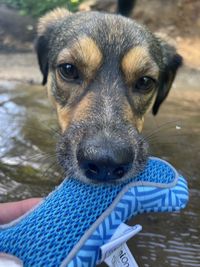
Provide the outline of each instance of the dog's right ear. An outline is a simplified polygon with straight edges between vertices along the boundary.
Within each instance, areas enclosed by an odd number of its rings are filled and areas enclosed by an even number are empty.
[[[169,44],[163,40],[159,39],[160,44],[162,51],[163,68],[162,69],[160,75],[160,80],[159,82],[157,95],[152,109],[153,115],[156,115],[158,111],[160,106],[166,98],[168,95],[171,88],[173,82],[176,76],[178,69],[182,66],[183,60],[181,56],[177,53],[175,47]]]
[[[50,29],[54,27],[57,21],[59,21],[71,14],[67,9],[63,8],[57,8],[52,11],[51,11],[39,19],[37,31],[37,38],[35,46],[35,48],[37,55],[38,61],[43,77],[43,79],[42,84],[45,85],[47,81],[48,74],[49,68],[49,62],[48,58],[49,50],[49,39]]]

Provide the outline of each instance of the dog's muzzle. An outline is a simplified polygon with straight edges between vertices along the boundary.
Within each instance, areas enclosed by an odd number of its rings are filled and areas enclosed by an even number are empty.
[[[77,158],[79,166],[84,175],[88,178],[92,180],[103,181],[114,181],[123,178],[124,176],[130,169],[134,159],[134,151],[132,147],[126,142],[120,142],[119,140],[111,139],[110,137],[106,137],[102,134],[97,134],[99,135],[85,137],[79,145],[77,152]]]

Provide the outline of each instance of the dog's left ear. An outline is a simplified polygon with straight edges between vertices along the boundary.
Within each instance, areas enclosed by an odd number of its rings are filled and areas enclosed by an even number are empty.
[[[37,31],[38,35],[35,45],[35,49],[37,54],[39,66],[41,71],[43,75],[43,79],[42,84],[45,85],[47,81],[49,68],[49,62],[48,58],[49,48],[49,40],[51,32],[51,31],[55,26],[57,22],[71,14],[67,9],[63,8],[56,8],[39,19]]]
[[[176,53],[176,49],[172,46],[168,44],[164,41],[159,40],[161,46],[163,58],[163,68],[161,71],[159,83],[158,90],[154,105],[152,111],[153,115],[156,115],[158,111],[160,106],[165,99],[167,97],[171,87],[176,75],[178,69],[182,64],[182,57],[178,54]]]

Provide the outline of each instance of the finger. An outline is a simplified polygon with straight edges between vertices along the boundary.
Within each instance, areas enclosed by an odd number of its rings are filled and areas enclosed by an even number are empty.
[[[23,265],[23,263],[17,258],[15,256],[3,253],[0,253],[0,267],[22,267]]]
[[[41,201],[41,198],[32,198],[30,199],[24,200],[16,202],[6,203],[0,204],[0,224],[4,224],[10,222],[15,219],[21,216],[37,204]]]

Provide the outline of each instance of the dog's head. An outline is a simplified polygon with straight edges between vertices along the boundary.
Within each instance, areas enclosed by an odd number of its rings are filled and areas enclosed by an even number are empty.
[[[113,181],[121,180],[135,175],[145,164],[148,153],[148,145],[141,135],[145,113],[152,107],[154,116],[168,94],[178,68],[181,64],[181,58],[171,46],[157,38],[144,27],[129,19],[118,15],[105,14],[96,12],[89,12],[72,14],[64,9],[56,9],[40,19],[38,30],[38,38],[36,46],[40,68],[43,75],[43,84],[47,83],[48,93],[56,109],[62,132],[62,136],[58,143],[57,149],[59,161],[66,173],[82,180]]]

